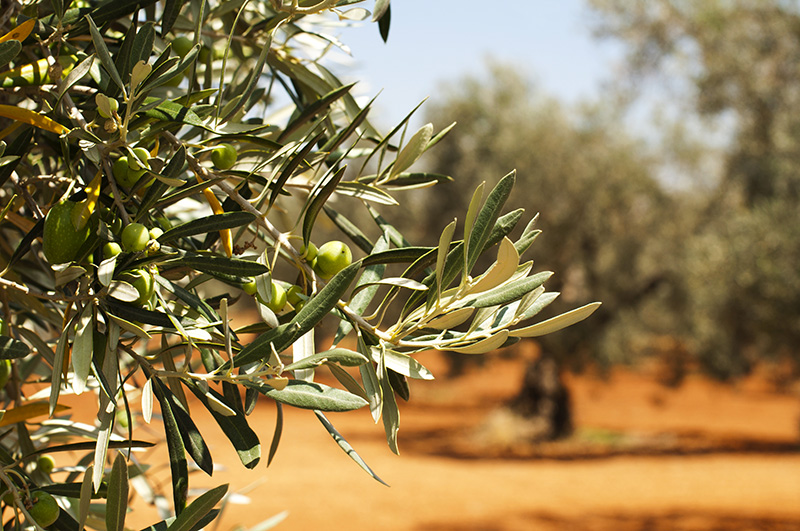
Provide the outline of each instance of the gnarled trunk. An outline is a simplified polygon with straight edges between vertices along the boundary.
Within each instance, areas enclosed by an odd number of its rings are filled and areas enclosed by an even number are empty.
[[[572,431],[572,416],[569,392],[563,382],[558,364],[554,358],[545,354],[530,363],[526,369],[520,393],[511,402],[509,406],[512,411],[537,426],[537,438],[541,440],[552,440],[568,436]]]

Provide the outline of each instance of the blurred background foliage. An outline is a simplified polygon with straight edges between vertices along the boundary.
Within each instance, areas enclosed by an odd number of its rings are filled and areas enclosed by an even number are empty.
[[[686,371],[696,366],[723,380],[747,374],[759,360],[780,361],[796,377],[800,360],[800,211],[797,204],[800,187],[800,115],[796,112],[800,90],[800,8],[795,1],[656,1],[591,0],[588,7],[599,37],[619,41],[627,48],[626,72],[598,102],[569,106],[535,88],[513,65],[489,65],[487,75],[457,80],[445,86],[427,110],[427,118],[438,125],[458,121],[458,134],[447,137],[428,157],[429,171],[457,176],[455,182],[441,185],[439,193],[416,202],[411,216],[403,216],[415,238],[435,245],[430,227],[441,227],[453,219],[475,185],[512,164],[517,170],[518,187],[509,204],[541,212],[538,227],[543,230],[532,258],[542,257],[535,268],[559,271],[550,284],[563,293],[554,311],[598,299],[604,306],[582,325],[542,339],[543,351],[565,367],[584,367],[589,361],[603,367],[656,355],[665,365],[664,383],[678,384]],[[634,131],[628,118],[656,91],[662,99],[659,137],[651,138]]]

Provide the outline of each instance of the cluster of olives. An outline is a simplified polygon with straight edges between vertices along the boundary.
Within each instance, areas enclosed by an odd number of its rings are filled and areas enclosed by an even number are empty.
[[[123,155],[116,160],[112,167],[112,172],[117,183],[129,189],[133,188],[141,178],[150,168],[149,161],[150,153],[145,147],[137,147],[132,149],[134,156]],[[153,183],[154,178],[151,178],[144,186],[146,187]]]
[[[301,249],[301,256],[313,269],[320,278],[328,280],[352,263],[352,252],[346,244],[340,241],[329,241],[318,248],[312,243]],[[265,301],[257,292],[256,282],[252,280],[242,286],[243,291],[254,296],[263,304],[275,313],[283,311],[287,304],[291,305],[294,309],[299,311],[308,299],[302,287],[297,284],[286,287],[281,283],[273,280],[270,287],[271,291],[269,301]]]

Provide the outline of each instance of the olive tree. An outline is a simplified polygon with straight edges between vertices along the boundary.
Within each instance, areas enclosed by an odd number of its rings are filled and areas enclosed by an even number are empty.
[[[148,529],[199,529],[215,517],[227,487],[223,484],[189,501],[189,460],[210,475],[215,461],[190,410],[207,409],[248,469],[272,460],[279,443],[283,417],[280,413],[266,454],[247,417],[260,402],[310,410],[349,457],[378,479],[324,414],[366,408],[376,423],[382,419],[389,447],[396,452],[399,417],[396,396],[408,396],[407,378],[430,379],[434,376],[414,356],[430,348],[479,355],[527,337],[561,329],[592,314],[596,302],[540,322],[530,322],[555,297],[543,287],[550,274],[521,259],[538,233],[520,209],[503,212],[515,181],[514,172],[492,176],[471,193],[459,232],[454,221],[441,227],[435,245],[414,246],[379,213],[403,203],[406,192],[435,184],[440,178],[414,169],[418,159],[451,131],[430,125],[408,132],[408,117],[386,134],[369,124],[370,102],[361,103],[325,64],[326,53],[340,45],[329,23],[371,17],[386,39],[390,13],[389,0],[376,0],[371,14],[354,0],[188,0],[104,0],[6,2],[0,12],[0,233],[0,310],[4,319],[0,349],[5,404],[0,449],[3,512],[8,527],[124,529],[129,490],[147,483],[147,466],[131,466],[130,450],[158,443],[141,434],[131,419],[155,422],[154,409],[159,408],[171,479],[166,493],[150,485],[169,510]],[[98,396],[95,425],[74,422],[64,404],[70,394]],[[340,230],[339,239],[321,243],[318,222],[329,217]],[[336,326],[336,334],[319,348],[314,329],[327,320]],[[69,449],[81,457],[54,468],[50,455]],[[258,308],[246,322],[231,318],[238,307],[249,303]],[[313,380],[316,371],[327,370],[339,383],[332,387]],[[368,225],[354,222],[346,205],[369,212]],[[486,270],[475,268],[483,254],[492,257]],[[389,306],[397,308],[395,320],[384,319]]]

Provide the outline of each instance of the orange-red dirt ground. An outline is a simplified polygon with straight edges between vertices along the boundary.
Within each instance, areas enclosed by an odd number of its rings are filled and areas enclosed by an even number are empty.
[[[242,494],[227,503],[215,530],[229,530],[252,525],[287,510],[288,514],[276,529],[297,530],[548,530],[634,531],[757,530],[800,530],[800,400],[797,392],[776,393],[761,374],[730,387],[691,374],[677,390],[658,385],[653,371],[618,369],[605,380],[592,375],[566,376],[573,400],[576,432],[569,440],[535,446],[513,445],[513,424],[504,423],[496,409],[517,392],[521,381],[525,355],[511,359],[498,357],[456,379],[444,379],[447,365],[437,353],[429,353],[419,359],[442,378],[432,382],[411,382],[411,402],[401,404],[400,456],[393,455],[385,444],[382,424],[374,425],[368,410],[328,415],[336,427],[390,488],[375,482],[341,451],[311,412],[286,408],[283,439],[270,468],[263,462],[250,472],[242,467],[228,441],[200,406],[191,411],[221,468],[210,478],[199,472],[191,475],[191,488],[207,488],[230,482],[230,491]],[[251,415],[251,424],[260,437],[266,454],[275,421],[275,407],[265,399]],[[133,499],[138,511],[127,522],[132,529],[157,521],[156,512]],[[150,440],[163,436],[159,427],[151,432],[139,422],[135,436]],[[141,459],[168,467],[164,447]],[[327,380],[322,370],[317,379]]]

